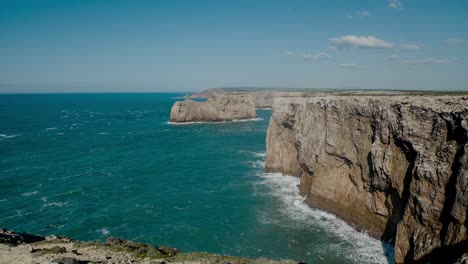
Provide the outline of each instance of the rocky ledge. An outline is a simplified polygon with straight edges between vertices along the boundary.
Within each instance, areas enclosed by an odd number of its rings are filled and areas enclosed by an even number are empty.
[[[198,252],[186,253],[180,252],[179,250],[167,247],[156,247],[146,244],[129,241],[116,238],[110,238],[105,242],[86,242],[78,241],[62,236],[58,237],[54,236],[47,236],[33,235],[25,233],[18,233],[4,229],[0,229],[0,263],[17,264],[55,263],[58,264],[89,264],[98,263],[102,264],[121,263],[156,263],[161,264],[170,262],[176,264],[188,263],[193,264],[208,264],[212,263],[225,264],[292,264],[297,262],[289,260],[283,260],[277,261],[261,258],[256,260]]]
[[[299,188],[309,205],[331,212],[353,224],[359,229],[365,229],[375,236],[395,244],[394,263],[452,263],[464,253],[468,252],[467,214],[468,204],[468,96],[333,96],[309,98],[276,98],[273,107],[273,113],[267,133],[266,170],[301,177]]]
[[[170,121],[179,123],[190,122],[215,122],[230,121],[256,118],[255,104],[254,103],[251,94],[242,94],[238,95],[234,94],[224,94],[220,95],[215,95],[210,97],[207,101],[201,102],[187,99],[187,100],[175,102],[171,109],[170,117]]]

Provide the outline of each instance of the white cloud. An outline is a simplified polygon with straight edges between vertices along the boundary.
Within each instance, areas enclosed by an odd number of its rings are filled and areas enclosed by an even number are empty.
[[[291,56],[296,56],[295,52],[289,51],[291,50],[286,50],[285,53],[286,55]]]
[[[453,38],[449,38],[446,40],[444,41],[448,44],[452,44],[452,45],[456,44],[460,44],[464,42],[464,40],[459,38],[455,38],[451,37]]]
[[[362,69],[362,67],[356,64],[339,64],[340,67],[350,69]]]
[[[410,43],[402,43],[398,44],[380,39],[376,37],[372,36],[361,36],[348,35],[334,38],[329,38],[328,40],[332,48],[342,49],[354,47],[365,49],[386,49],[405,50],[417,50],[421,49],[421,46],[416,44]]]
[[[303,54],[302,57],[306,60],[318,60],[329,59],[330,57],[330,55],[328,53],[324,52],[319,52],[321,53],[311,54]]]
[[[351,19],[356,17],[358,18],[362,18],[370,16],[370,12],[367,10],[358,10],[353,13],[349,14],[346,15],[347,18]]]
[[[418,50],[422,48],[420,46],[416,44],[406,43],[403,43],[399,44],[397,48],[403,50]]]
[[[389,0],[388,3],[388,7],[396,10],[403,10],[403,2],[400,0]]]
[[[399,60],[400,58],[401,57],[397,54],[393,54],[391,55],[386,59],[391,60]]]
[[[365,17],[370,16],[370,12],[366,10],[359,10],[361,11],[357,11],[356,14],[357,15],[363,17]]]
[[[425,65],[444,64],[453,64],[458,60],[451,58],[453,59],[441,58],[425,58],[427,59],[409,60],[405,61],[405,63],[413,66],[418,65]]]
[[[394,47],[394,44],[372,36],[361,36],[348,35],[335,38],[329,38],[329,42],[331,46],[336,48],[341,49],[352,47],[365,48],[373,49],[380,48],[390,48]]]
[[[329,59],[330,57],[330,55],[328,53],[324,52],[314,53],[316,54],[310,53],[303,53],[305,54],[297,53],[286,49],[285,54],[292,57],[300,57],[304,59],[305,60],[322,60]]]

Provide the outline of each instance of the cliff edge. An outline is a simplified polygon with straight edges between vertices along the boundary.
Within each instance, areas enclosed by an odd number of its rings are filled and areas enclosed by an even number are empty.
[[[151,245],[111,237],[105,242],[86,242],[74,240],[70,238],[62,236],[47,236],[35,235],[24,233],[18,233],[5,229],[0,229],[0,263],[17,264],[55,263],[58,264],[87,264],[100,263],[104,264],[125,263],[163,264],[167,263],[180,264],[209,264],[213,263],[222,264],[292,264],[297,263],[291,260],[270,260],[265,258],[251,259],[220,255],[201,252],[189,252],[185,253],[173,248],[163,246],[155,247]]]
[[[309,205],[331,212],[360,228],[367,230],[375,236],[395,244],[394,263],[407,263],[443,260],[447,263],[452,263],[463,253],[468,251],[467,234],[468,183],[468,96],[328,96],[308,98],[276,98],[273,105],[273,112],[267,134],[266,170],[301,177],[299,188]]]
[[[255,104],[254,103],[251,95],[247,94],[233,95],[235,94],[225,94],[212,96],[206,101],[201,102],[190,100],[179,101],[175,102],[171,109],[170,118],[170,122],[177,122],[181,123],[186,122],[212,122],[231,121],[245,119],[251,119],[256,118]]]

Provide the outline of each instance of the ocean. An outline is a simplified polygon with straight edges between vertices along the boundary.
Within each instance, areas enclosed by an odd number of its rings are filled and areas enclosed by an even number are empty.
[[[23,232],[64,235],[83,240],[104,240],[111,236],[157,245],[165,245],[187,251],[200,251],[253,258],[264,257],[276,259],[286,258],[309,263],[386,263],[392,256],[386,257],[382,243],[354,229],[333,215],[305,206],[297,188],[298,178],[264,172],[266,132],[271,110],[258,110],[258,119],[253,121],[228,123],[175,125],[168,123],[170,108],[183,94],[130,94],[50,94],[0,95],[0,227]]]

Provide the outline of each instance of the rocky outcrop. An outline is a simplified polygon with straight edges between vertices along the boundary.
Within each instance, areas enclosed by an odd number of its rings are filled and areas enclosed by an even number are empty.
[[[212,122],[231,121],[245,119],[251,119],[256,118],[255,104],[254,103],[251,95],[247,94],[233,95],[235,94],[225,94],[212,96],[206,101],[201,102],[190,100],[176,101],[171,109],[170,118],[170,122]]]
[[[273,106],[273,113],[267,135],[266,171],[277,172],[301,177],[299,189],[310,206],[329,211],[353,224],[359,229],[366,229],[372,234],[395,244],[395,263],[427,262],[438,263],[437,258],[444,259],[443,263],[453,263],[463,252],[467,252],[468,167],[468,96],[330,96],[310,98],[277,98]]]
[[[229,256],[225,256],[200,252],[191,252],[185,253],[173,248],[165,247],[156,247],[151,245],[115,238],[110,238],[105,242],[86,242],[78,241],[65,237],[50,236],[46,237],[21,233],[16,233],[10,230],[0,229],[0,234],[3,239],[0,242],[0,263],[16,264],[35,263],[81,264],[102,263],[143,263],[148,264],[152,263],[159,264],[168,263],[181,264],[185,263],[198,264],[222,263],[241,264],[293,264],[296,262],[289,260],[281,260],[277,261],[261,258],[256,260]],[[9,243],[12,241],[17,241],[21,236],[20,243]]]
[[[9,245],[14,246],[42,241],[46,239],[44,236],[36,235],[25,233],[17,233],[7,229],[1,229],[0,227],[0,244],[5,244]]]

